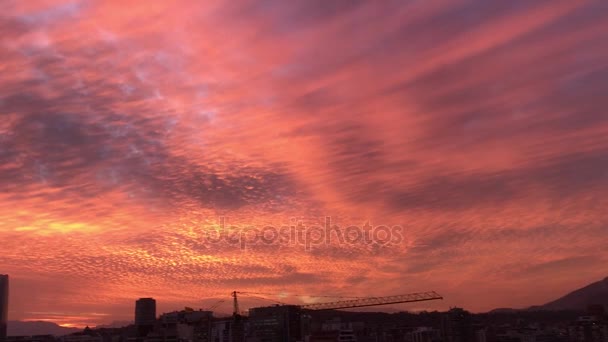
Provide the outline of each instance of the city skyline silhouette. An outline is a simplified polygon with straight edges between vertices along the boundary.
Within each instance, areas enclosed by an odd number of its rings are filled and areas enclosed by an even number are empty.
[[[376,310],[443,311],[457,306],[475,314],[499,308],[524,308],[547,303],[607,277],[608,134],[607,95],[608,59],[608,7],[602,2],[556,1],[203,1],[135,2],[113,1],[4,1],[0,19],[0,274],[10,275],[8,321],[45,321],[78,328],[133,320],[134,300],[150,297],[157,301],[157,314],[189,307],[202,310],[223,299],[230,303],[232,291],[269,293],[272,300],[297,305],[352,298],[380,297],[436,291],[444,300],[382,306]],[[243,310],[262,305],[258,300],[242,297]]]

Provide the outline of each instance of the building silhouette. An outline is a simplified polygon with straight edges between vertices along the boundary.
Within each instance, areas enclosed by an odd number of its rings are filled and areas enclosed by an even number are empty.
[[[587,312],[588,315],[578,317],[577,321],[570,325],[568,329],[568,334],[571,342],[603,342],[608,341],[608,319],[604,307],[601,305],[589,305]]]
[[[210,342],[213,318],[213,311],[194,310],[189,307],[184,310],[161,314],[158,320],[159,324],[156,326],[160,326],[165,340],[173,338],[178,340],[194,342]]]
[[[141,298],[136,301],[135,312],[135,324],[137,328],[139,336],[145,336],[153,329],[156,322],[156,301],[152,298]]]
[[[302,311],[299,306],[291,305],[251,308],[249,311],[249,327],[252,332],[251,341],[256,342],[292,342],[303,341],[302,316]]]
[[[9,279],[8,275],[0,275],[0,340],[7,338],[7,330],[8,310],[9,288]]]
[[[460,308],[452,308],[442,316],[441,329],[442,338],[444,342],[473,342],[477,340],[473,329],[472,318],[470,313]]]

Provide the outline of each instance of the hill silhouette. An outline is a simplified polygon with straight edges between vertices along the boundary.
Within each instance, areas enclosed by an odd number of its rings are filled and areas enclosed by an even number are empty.
[[[525,308],[516,309],[512,308],[497,308],[487,312],[491,314],[504,314],[515,313],[525,311],[574,311],[582,313],[586,311],[590,305],[603,305],[608,312],[608,277],[604,279],[573,291],[555,300],[542,305],[538,305]]]
[[[61,336],[81,331],[82,329],[62,327],[53,322],[37,321],[7,321],[7,336],[21,336],[44,335],[50,335]]]
[[[582,311],[586,310],[589,305],[596,304],[602,305],[606,308],[608,308],[608,277],[604,279],[581,288],[569,293],[558,299],[540,306],[534,306],[529,308],[529,310],[575,310]]]

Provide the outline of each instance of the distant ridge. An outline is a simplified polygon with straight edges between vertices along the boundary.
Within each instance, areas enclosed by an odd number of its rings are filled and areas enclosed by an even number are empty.
[[[94,327],[95,329],[108,328],[120,328],[128,326],[134,324],[134,322],[130,321],[113,321],[112,323],[108,324],[99,325]]]
[[[60,336],[82,331],[82,329],[62,327],[55,323],[42,321],[7,321],[7,336],[21,336],[44,335],[51,335]]]
[[[587,309],[590,304],[598,304],[602,305],[606,308],[608,308],[608,277],[600,281],[596,282],[574,291],[556,300],[540,306],[534,306],[528,309],[531,310],[574,310],[583,311]]]
[[[508,308],[496,308],[498,309],[494,309],[490,311],[488,312],[490,313],[514,313],[522,310],[518,309]]]
[[[576,311],[586,311],[589,305],[596,304],[603,305],[608,311],[608,277],[604,279],[571,292],[560,298],[545,304],[544,305],[534,306],[524,309],[499,308],[489,311],[489,313],[513,313],[526,310],[529,311],[557,311],[561,310]]]

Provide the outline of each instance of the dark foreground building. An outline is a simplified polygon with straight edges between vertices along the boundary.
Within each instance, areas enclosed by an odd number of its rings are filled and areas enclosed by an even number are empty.
[[[300,306],[290,305],[253,308],[249,310],[249,326],[252,332],[251,342],[292,342],[303,341],[302,312]]]
[[[141,337],[145,337],[153,328],[156,322],[156,301],[152,298],[141,298],[136,301],[135,314],[135,324],[137,328],[138,332]]]
[[[9,279],[8,275],[0,275],[0,340],[7,338],[7,330],[8,310],[9,288]]]
[[[443,341],[446,342],[472,342],[477,340],[473,329],[472,318],[470,313],[460,308],[452,308],[442,316],[442,325],[441,329]]]

